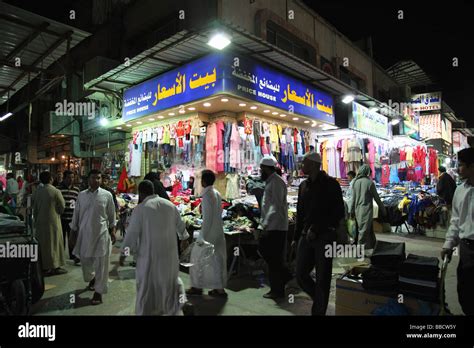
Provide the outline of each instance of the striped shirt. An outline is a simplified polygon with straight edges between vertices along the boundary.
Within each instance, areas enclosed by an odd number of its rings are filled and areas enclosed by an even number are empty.
[[[69,188],[64,185],[59,185],[59,189],[61,192],[66,203],[66,205],[63,214],[61,215],[61,219],[69,222],[72,221],[73,214],[75,205],[80,191],[77,187],[73,186]]]

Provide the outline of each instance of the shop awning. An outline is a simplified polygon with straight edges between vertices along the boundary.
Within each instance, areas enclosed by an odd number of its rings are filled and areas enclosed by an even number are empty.
[[[428,75],[412,60],[407,61],[402,61],[398,62],[389,68],[387,69],[387,73],[401,85],[407,85],[411,87],[426,86],[432,85],[436,82]]]
[[[0,44],[0,105],[4,103],[13,95],[20,90],[39,74],[44,72],[70,49],[90,35],[90,34],[67,25],[57,22],[10,5],[0,2]]]
[[[275,68],[288,73],[301,80],[314,85],[338,96],[350,93],[356,95],[356,101],[369,107],[374,106],[379,106],[383,103],[357,90],[333,76],[254,35],[232,24],[219,22],[199,31],[182,30],[147,50],[129,60],[127,64],[122,64],[102,75],[85,83],[85,88],[118,91],[139,83],[213,52],[212,48],[206,44],[210,33],[218,27],[232,35],[232,43],[229,50],[234,50],[238,53],[244,54]]]

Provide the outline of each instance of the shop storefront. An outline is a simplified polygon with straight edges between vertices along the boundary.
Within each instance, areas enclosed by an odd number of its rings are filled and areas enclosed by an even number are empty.
[[[240,198],[241,179],[258,173],[260,159],[267,155],[273,155],[278,159],[285,178],[298,176],[297,163],[305,153],[316,148],[316,129],[334,124],[333,99],[330,95],[245,57],[226,54],[212,54],[127,90],[124,95],[123,124],[117,128],[131,131],[130,141],[125,149],[124,166],[121,171],[131,178],[141,178],[150,171],[164,171],[165,185],[176,186],[172,193],[188,188],[191,176],[195,178],[196,191],[199,191],[198,173],[205,168],[211,169],[219,175],[216,186],[226,199]]]

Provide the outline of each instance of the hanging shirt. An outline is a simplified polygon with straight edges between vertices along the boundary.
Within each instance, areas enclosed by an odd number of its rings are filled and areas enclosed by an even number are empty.
[[[130,155],[130,161],[129,176],[133,176],[137,177],[141,176],[141,167],[142,149],[142,145],[132,145]]]
[[[223,172],[224,170],[224,139],[224,133],[225,129],[224,122],[222,121],[218,121],[217,123],[216,121],[217,139],[217,156],[216,160],[217,162],[216,164],[217,172]]]
[[[168,125],[166,125],[163,130],[163,144],[170,144],[170,126]]]
[[[240,198],[239,175],[235,174],[227,174],[226,177],[227,182],[226,187],[226,198],[231,200],[235,199]]]
[[[241,140],[239,132],[236,123],[234,123],[230,126],[232,127],[230,141],[230,149],[229,164],[231,168],[240,168],[240,144]]]
[[[471,185],[466,181],[458,186],[454,194],[452,205],[452,214],[449,228],[446,234],[446,240],[442,248],[451,249],[458,245],[461,239],[467,239],[473,241],[474,239],[474,186]]]
[[[382,168],[381,184],[384,186],[388,185],[390,181],[390,166],[388,165],[383,165]]]
[[[252,120],[245,118],[244,121],[244,126],[245,132],[248,136],[249,135],[253,134],[252,124]]]
[[[115,208],[112,195],[109,191],[99,188],[93,192],[89,189],[79,193],[75,206],[72,221],[70,226],[73,231],[78,231],[78,235],[76,245],[74,249],[73,254],[80,258],[95,257],[104,257],[111,244],[109,229],[115,226],[116,222],[115,217]]]
[[[206,145],[206,167],[212,171],[217,172],[217,128],[216,123],[212,123],[207,126]]]

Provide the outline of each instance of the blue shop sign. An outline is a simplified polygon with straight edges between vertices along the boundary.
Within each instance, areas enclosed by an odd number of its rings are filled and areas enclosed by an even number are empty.
[[[254,61],[240,56],[221,53],[215,53],[202,58],[177,69],[168,72],[125,91],[124,97],[123,120],[128,121],[173,107],[178,106],[224,92],[286,110],[289,114],[294,113],[310,117],[312,119],[334,124],[333,98],[328,94],[317,90],[313,87]]]

